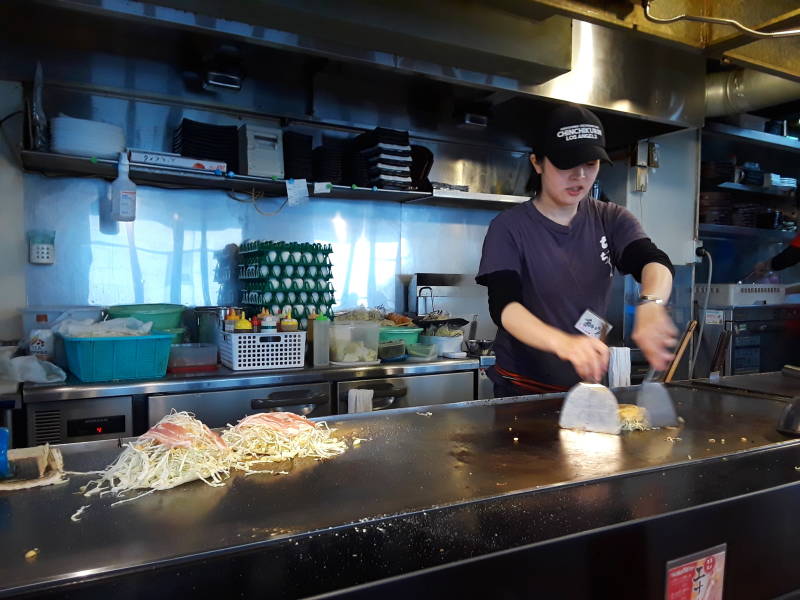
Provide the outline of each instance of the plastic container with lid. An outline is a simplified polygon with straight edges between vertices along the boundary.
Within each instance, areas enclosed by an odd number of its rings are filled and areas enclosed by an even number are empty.
[[[379,328],[378,322],[358,321],[342,321],[338,320],[333,323],[331,330],[331,338],[330,345],[332,362],[348,363],[371,362],[378,360]]]
[[[378,354],[380,359],[385,360],[397,359],[405,355],[406,351],[406,343],[402,340],[391,340],[378,343],[379,345]]]
[[[22,315],[23,329],[25,336],[29,335],[32,329],[37,328],[51,328],[57,323],[68,319],[73,320],[87,320],[98,321],[102,318],[103,307],[95,306],[62,306],[55,305],[51,306],[37,306],[21,308],[20,311]]]
[[[167,369],[169,372],[178,373],[212,371],[217,369],[217,346],[213,344],[203,343],[193,343],[191,344],[177,344],[171,346]]]
[[[410,361],[425,361],[434,360],[438,354],[438,350],[437,346],[430,344],[423,344],[410,344],[407,349],[408,356]]]
[[[418,343],[420,334],[423,330],[422,328],[410,327],[381,327],[379,334],[379,342],[385,342],[399,340],[403,341],[407,344]]]
[[[456,352],[460,352],[462,349],[463,336],[456,336],[452,337],[444,336],[419,336],[420,343],[433,345],[437,347],[438,355],[442,355],[445,353]]]
[[[330,363],[330,333],[331,321],[325,315],[319,315],[313,322],[313,333],[312,347],[313,367],[319,367],[328,366]],[[308,324],[311,325],[311,320]]]

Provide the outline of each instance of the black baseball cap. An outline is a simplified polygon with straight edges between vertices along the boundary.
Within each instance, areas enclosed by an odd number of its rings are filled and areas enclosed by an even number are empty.
[[[546,117],[534,144],[534,151],[537,155],[546,156],[558,169],[570,169],[580,164],[594,160],[600,160],[612,164],[605,149],[605,138],[602,124],[595,114],[582,106],[566,104],[552,110]]]

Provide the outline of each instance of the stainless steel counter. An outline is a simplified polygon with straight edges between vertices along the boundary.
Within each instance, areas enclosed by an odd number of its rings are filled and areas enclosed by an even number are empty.
[[[23,389],[24,403],[33,403],[118,396],[128,396],[188,392],[197,392],[274,385],[282,385],[318,382],[431,374],[476,370],[480,364],[477,358],[445,359],[422,363],[389,363],[373,366],[310,368],[255,371],[233,371],[220,365],[216,372],[197,374],[168,375],[160,379],[89,383],[83,383],[71,376],[65,383],[54,385],[24,384]]]
[[[239,571],[239,576],[278,597],[294,597],[353,581],[344,576],[357,571],[365,579],[394,571],[414,557],[415,569],[464,558],[465,553],[495,551],[546,536],[554,537],[683,508],[776,485],[775,476],[795,482],[799,443],[777,433],[774,426],[784,406],[782,402],[711,391],[674,387],[672,392],[685,425],[680,430],[636,432],[615,436],[560,430],[556,422],[561,396],[535,397],[474,402],[332,418],[328,420],[350,447],[344,455],[328,461],[299,460],[285,467],[288,475],[233,476],[223,488],[212,488],[199,481],[114,507],[112,498],[85,498],[75,493],[86,478],[75,476],[64,486],[0,494],[0,596],[147,569],[145,579],[172,565],[171,585],[195,585],[197,581],[181,577],[190,560],[211,561],[227,553],[269,551],[282,558],[260,561],[261,574]],[[67,470],[101,469],[116,457],[118,450],[111,441],[63,446]],[[357,544],[360,536],[407,548],[398,556],[347,546],[333,560],[332,544]],[[589,484],[626,481],[647,475],[651,480],[642,488],[596,496]],[[504,502],[503,538],[483,530],[497,524],[480,516],[490,510],[489,498]],[[404,537],[411,530],[392,520],[400,515],[413,515],[426,526],[413,530],[421,546],[413,551]],[[738,477],[746,471],[734,463],[751,455],[769,463],[757,477]],[[793,453],[785,464],[774,463],[774,453],[782,448]],[[447,508],[467,514],[444,527]],[[89,505],[80,522],[71,522],[69,516],[85,503]],[[26,561],[23,554],[34,547],[40,550],[36,561]],[[601,507],[611,498],[614,509],[600,519]],[[636,390],[620,391],[620,402],[631,401]],[[573,492],[584,498],[577,503],[560,497]],[[522,505],[524,514],[511,514]],[[353,447],[355,437],[365,440]]]
[[[788,400],[800,396],[800,378],[785,375],[781,372],[772,372],[741,375],[725,376],[713,381],[709,379],[702,379],[689,382],[681,382],[682,385],[688,385],[696,387],[707,387],[711,389],[721,389],[772,397],[776,399],[783,398]]]

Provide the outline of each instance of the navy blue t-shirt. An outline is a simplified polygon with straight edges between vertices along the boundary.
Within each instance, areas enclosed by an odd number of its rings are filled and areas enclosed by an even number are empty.
[[[523,304],[530,312],[547,324],[571,334],[580,334],[574,326],[587,308],[605,319],[614,267],[619,264],[623,251],[631,242],[647,237],[637,220],[628,210],[616,204],[587,199],[581,200],[576,214],[569,226],[558,224],[545,216],[529,201],[499,214],[490,225],[485,238],[478,277],[500,271],[515,271],[521,276]],[[569,387],[581,380],[570,363],[556,356],[527,346],[500,327],[494,344],[497,366],[546,384]]]

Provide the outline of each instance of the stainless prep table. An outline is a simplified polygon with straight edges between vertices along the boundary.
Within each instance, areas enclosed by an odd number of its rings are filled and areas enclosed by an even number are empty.
[[[796,466],[800,464],[800,443],[774,430],[785,402],[704,389],[672,387],[679,413],[687,421],[680,431],[635,432],[617,437],[560,430],[556,424],[561,395],[482,401],[327,418],[345,440],[366,440],[331,461],[297,461],[285,476],[235,476],[221,489],[196,482],[111,508],[112,498],[86,499],[74,493],[84,479],[75,477],[68,485],[0,495],[0,596],[69,592],[71,598],[171,596],[295,598],[327,593],[334,597],[494,597],[569,597],[664,598],[664,562],[726,542],[730,564],[726,577],[726,598],[768,598],[800,587],[794,556],[800,551],[800,488]],[[111,441],[63,446],[68,470],[97,469],[112,461],[119,449]],[[90,505],[79,523],[70,522],[69,516],[83,504]],[[39,559],[26,563],[24,553],[37,546]],[[636,390],[620,391],[620,400],[630,402]]]
[[[409,405],[471,400],[475,398],[476,375],[480,360],[469,359],[439,360],[423,363],[393,363],[370,366],[313,368],[254,371],[234,371],[221,367],[215,372],[190,375],[169,375],[159,379],[90,383],[84,383],[71,378],[63,384],[49,385],[24,384],[22,393],[27,422],[27,440],[29,445],[117,438],[140,434],[172,409],[193,411],[210,426],[223,426],[253,412],[267,410],[290,410],[315,417],[337,413],[337,383],[367,380],[375,383],[394,382],[394,388],[416,391],[405,395],[400,404]]]

